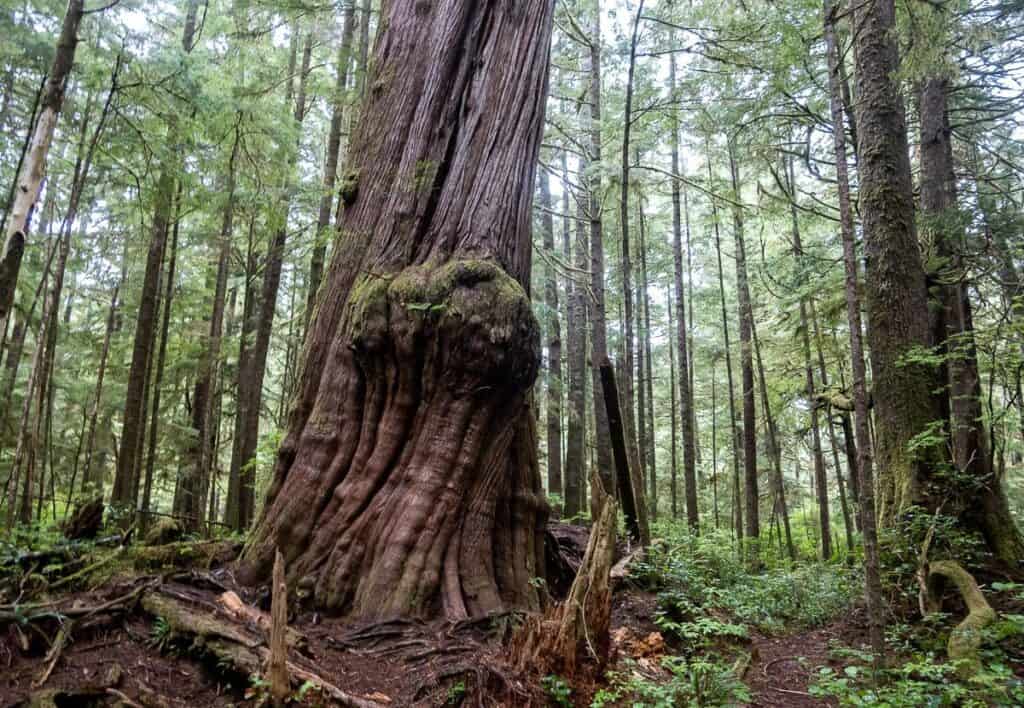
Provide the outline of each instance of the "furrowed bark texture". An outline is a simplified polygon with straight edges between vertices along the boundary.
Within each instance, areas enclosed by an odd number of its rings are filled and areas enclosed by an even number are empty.
[[[252,583],[268,577],[277,545],[286,559],[289,577],[312,582],[318,605],[349,616],[378,617],[394,615],[466,617],[510,607],[537,608],[540,600],[530,580],[540,574],[541,533],[546,515],[536,458],[536,432],[526,396],[539,367],[540,331],[528,303],[531,197],[543,121],[552,7],[543,0],[507,3],[448,0],[431,5],[399,0],[388,4],[375,49],[374,68],[352,154],[359,185],[342,217],[339,237],[310,326],[302,375],[264,510],[241,560],[240,578]]]
[[[877,506],[880,526],[891,526],[909,506],[926,501],[923,483],[940,452],[935,445],[909,453],[908,444],[940,416],[934,407],[932,393],[934,378],[929,367],[904,361],[908,353],[930,345],[925,279],[914,221],[914,205],[903,102],[892,76],[898,68],[898,52],[894,36],[895,13],[893,0],[878,0],[855,9],[856,110],[860,187],[859,200],[867,262],[866,279],[866,307],[877,427],[876,452],[879,465]]]
[[[982,410],[982,394],[974,332],[968,267],[963,254],[966,246],[957,211],[957,195],[948,101],[951,81],[943,77],[932,77],[925,81],[920,98],[920,198],[923,215],[923,229],[933,244],[940,266],[935,274],[937,302],[932,307],[936,343],[946,355],[944,370],[948,404],[944,407],[947,414],[953,464],[972,482],[952,492],[957,496],[964,524],[981,532],[992,551],[1005,562],[1015,564],[1024,556],[1024,541],[1010,512],[1007,497],[994,467]]]

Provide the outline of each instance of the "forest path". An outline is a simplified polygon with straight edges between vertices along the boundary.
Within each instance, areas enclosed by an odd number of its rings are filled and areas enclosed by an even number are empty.
[[[860,621],[862,612],[856,607],[826,625],[790,634],[772,636],[753,630],[751,637],[752,660],[744,678],[753,695],[749,706],[760,708],[777,707],[796,708],[831,705],[835,703],[809,694],[808,689],[819,669],[825,666],[841,670],[842,662],[836,660],[830,650],[835,645],[851,646],[860,644],[865,631]]]

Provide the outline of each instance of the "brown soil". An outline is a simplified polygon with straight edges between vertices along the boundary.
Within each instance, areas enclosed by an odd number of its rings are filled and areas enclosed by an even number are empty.
[[[46,654],[61,627],[54,618],[23,624],[0,622],[0,706],[26,705],[41,691],[51,692],[52,706],[205,706],[256,705],[259,695],[247,695],[251,680],[197,651],[190,639],[161,638],[157,620],[134,601],[129,605],[75,620],[69,642],[59,654],[46,681],[36,686],[51,662]],[[356,626],[295,605],[288,624],[307,638],[305,647],[292,651],[291,659],[352,695],[388,706],[456,706],[464,695],[467,705],[508,706],[548,706],[540,676],[515,671],[506,655],[509,637],[520,618],[511,614],[462,623],[393,621]],[[752,657],[744,677],[753,692],[752,706],[809,706],[826,705],[807,694],[808,681],[820,666],[831,665],[829,646],[832,639],[848,646],[863,643],[863,615],[855,611],[825,627],[777,638],[755,633],[747,647]],[[611,671],[636,670],[656,681],[664,674],[659,659],[669,652],[654,622],[657,596],[630,586],[628,579],[613,590]],[[265,611],[269,606],[268,592],[237,587],[229,571],[221,570],[149,578],[147,582],[200,610],[218,612],[218,596],[227,589],[236,591],[245,603]],[[62,612],[74,607],[95,607],[139,587],[142,580],[130,577],[108,582],[99,589],[60,597]],[[561,574],[566,575],[581,555],[587,539],[585,528],[554,528],[550,540],[563,554]],[[600,684],[585,681],[574,686],[573,698],[585,707]],[[332,705],[318,696],[307,704]]]
[[[819,669],[826,666],[841,670],[842,663],[829,654],[832,646],[861,646],[867,642],[863,613],[858,607],[842,617],[823,627],[781,636],[768,636],[756,631],[752,632],[751,663],[744,678],[754,695],[750,705],[758,707],[799,708],[834,704],[810,695],[808,688]]]

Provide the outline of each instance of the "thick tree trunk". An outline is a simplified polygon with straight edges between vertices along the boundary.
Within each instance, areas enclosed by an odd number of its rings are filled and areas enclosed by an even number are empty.
[[[930,232],[942,265],[936,276],[939,302],[932,309],[939,317],[938,344],[945,350],[946,395],[948,399],[949,428],[953,465],[973,483],[951,491],[957,496],[958,512],[967,526],[981,531],[991,550],[1004,561],[1015,565],[1024,555],[1024,540],[1010,512],[1005,492],[994,468],[981,404],[981,388],[974,334],[967,267],[963,257],[963,234],[958,232],[956,184],[948,103],[949,79],[932,77],[926,80],[920,97],[921,161],[921,204],[925,229]]]
[[[555,259],[554,222],[551,210],[550,177],[544,169],[539,172],[539,188],[543,246],[548,255],[545,266],[545,303],[547,307],[545,330],[547,348],[546,427],[548,494],[562,495],[562,425],[562,369],[561,364],[562,352],[557,275],[553,264]]]
[[[855,433],[857,456],[859,513],[864,554],[865,594],[869,624],[869,633],[876,669],[881,667],[885,649],[878,541],[876,528],[872,441],[870,436],[866,368],[863,349],[861,314],[858,283],[859,279],[855,229],[850,193],[840,79],[844,77],[836,44],[834,10],[830,1],[826,0],[823,9],[826,46],[829,69],[828,79],[834,155],[836,167],[845,281],[844,287],[850,343],[852,386],[855,412]],[[848,113],[853,128],[853,114]]]
[[[894,0],[879,0],[854,9],[856,73],[860,192],[859,199],[867,261],[866,302],[872,369],[874,376],[873,400],[877,426],[876,451],[880,464],[878,512],[882,526],[892,526],[908,507],[926,502],[928,481],[943,456],[942,444],[917,445],[912,453],[910,442],[927,431],[940,416],[933,402],[934,377],[930,366],[914,362],[912,354],[930,346],[925,277],[915,229],[913,195],[904,108],[894,77],[899,65],[895,31]]]
[[[757,566],[760,562],[758,554],[759,520],[759,490],[757,469],[756,418],[752,344],[753,312],[747,276],[742,208],[735,204],[733,210],[737,289],[740,329],[742,392],[743,398],[743,431],[746,534],[751,565]],[[728,143],[732,193],[736,202],[740,202],[740,182],[734,142],[731,138]]]
[[[2,253],[0,253],[0,332],[5,332],[13,301],[32,212],[38,199],[46,172],[48,155],[63,103],[67,81],[73,66],[78,40],[78,29],[85,12],[83,0],[69,0],[65,13],[53,60],[47,78],[29,147],[19,171]]]
[[[431,6],[400,0],[388,4],[376,48],[375,75],[351,153],[359,187],[340,224],[340,239],[311,324],[299,386],[264,511],[243,554],[239,578],[250,583],[268,577],[275,547],[281,547],[291,579],[309,579],[318,605],[350,616],[377,617],[392,615],[467,617],[512,607],[537,607],[540,601],[531,579],[541,574],[542,531],[546,512],[536,459],[536,432],[526,396],[538,372],[540,333],[529,303],[531,193],[543,122],[552,7],[541,0],[523,0],[512,5],[451,0]]]

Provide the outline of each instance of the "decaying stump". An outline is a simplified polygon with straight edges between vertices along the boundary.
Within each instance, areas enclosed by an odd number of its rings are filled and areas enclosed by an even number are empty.
[[[519,668],[568,676],[575,675],[581,662],[591,661],[599,673],[608,660],[610,641],[611,598],[610,575],[614,554],[618,506],[612,497],[603,491],[600,480],[593,475],[592,484],[601,501],[601,508],[592,529],[585,554],[576,577],[564,602],[551,608],[541,617],[528,620],[514,640],[512,653]]]
[[[981,668],[977,654],[983,638],[982,630],[996,620],[996,613],[985,598],[973,576],[954,560],[933,561],[928,565],[927,580],[926,607],[929,612],[938,611],[941,607],[941,589],[945,581],[953,583],[962,597],[968,609],[967,615],[951,632],[947,646],[947,652],[950,659],[958,663],[958,673],[965,678],[972,676]]]
[[[268,672],[273,700],[276,706],[284,706],[290,694],[290,687],[287,663],[287,587],[285,581],[283,557],[278,549],[276,553],[273,573],[271,619],[269,637],[270,652]]]
[[[101,529],[104,510],[104,505],[102,495],[77,506],[71,516],[64,523],[61,530],[66,539],[70,540],[91,539],[96,537]]]

